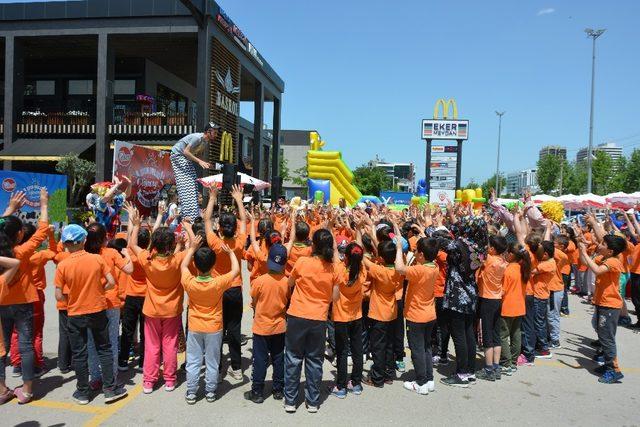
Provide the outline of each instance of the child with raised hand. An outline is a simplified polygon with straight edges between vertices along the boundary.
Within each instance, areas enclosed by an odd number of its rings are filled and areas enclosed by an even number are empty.
[[[190,229],[191,225],[187,222],[183,222],[183,226],[187,227],[190,240],[188,249],[181,263],[181,282],[189,298],[187,349],[186,369],[187,373],[187,389],[185,399],[188,404],[194,404],[196,400],[200,370],[204,358],[206,368],[205,379],[205,397],[208,402],[215,402],[215,393],[218,382],[220,355],[222,344],[222,317],[223,313],[222,300],[224,292],[233,285],[235,278],[241,273],[238,259],[233,251],[225,244],[220,245],[220,249],[230,258],[230,269],[227,273],[212,277],[217,258],[215,252],[207,246],[201,247],[202,240],[201,236],[194,236]],[[199,275],[195,278],[188,267],[193,259]]]
[[[250,293],[254,310],[253,333],[253,359],[252,388],[244,394],[244,398],[258,404],[264,402],[264,382],[268,365],[270,360],[273,367],[272,386],[272,395],[275,400],[282,400],[284,385],[284,353],[286,322],[286,312],[290,295],[287,276],[283,273],[287,262],[287,250],[282,244],[275,244],[270,248],[267,263],[268,272],[252,281]]]
[[[4,292],[7,284],[12,281],[18,271],[20,264],[20,260],[14,258],[10,255],[13,255],[6,245],[2,244],[0,247],[0,294]],[[0,377],[0,406],[15,397],[13,391],[6,386],[4,377]],[[6,355],[6,349],[2,326],[0,321],[0,359],[4,359]]]
[[[106,403],[111,402],[126,396],[127,392],[116,384],[114,373],[113,354],[116,349],[112,348],[109,336],[106,298],[104,293],[115,286],[115,281],[107,265],[99,255],[86,252],[84,248],[87,232],[80,225],[70,224],[62,230],[61,240],[70,255],[59,263],[55,276],[56,296],[57,300],[66,302],[68,317],[68,329],[73,355],[72,359],[77,380],[77,389],[73,396],[74,401],[81,405],[89,404],[89,377],[87,357],[87,349],[88,333],[93,336],[102,372],[103,389]]]
[[[550,241],[550,227],[547,227],[544,239],[540,245],[542,249],[542,255],[536,267],[532,269],[532,283],[534,295],[534,325],[536,340],[536,345],[535,358],[548,359],[553,356],[549,350],[547,317],[550,293],[549,285],[555,280],[557,272],[557,267],[554,258],[555,247],[552,241]]]
[[[560,348],[560,334],[561,312],[565,291],[568,287],[570,280],[570,271],[571,267],[569,258],[567,254],[569,242],[569,238],[561,234],[553,236],[554,248],[554,259],[556,263],[556,274],[549,286],[550,294],[548,310],[548,325],[551,348]]]
[[[159,377],[159,371],[161,360],[163,364],[163,374],[165,382],[165,391],[170,392],[174,390],[176,385],[177,357],[178,341],[181,328],[181,319],[184,291],[180,282],[180,265],[185,252],[174,253],[176,243],[174,234],[168,227],[161,227],[153,232],[149,249],[144,249],[138,246],[138,235],[141,223],[141,219],[137,210],[133,208],[128,211],[133,223],[130,246],[137,258],[147,277],[147,293],[142,310],[145,317],[144,327],[145,343],[143,374],[143,392],[147,394],[151,393]]]
[[[10,204],[0,219],[0,241],[5,249],[5,255],[12,256],[20,261],[19,269],[13,279],[6,284],[5,292],[0,293],[0,319],[2,323],[5,347],[9,349],[12,332],[15,326],[18,334],[18,349],[12,351],[19,351],[21,356],[23,386],[16,388],[13,392],[21,404],[28,403],[32,398],[32,384],[35,372],[33,341],[33,303],[39,300],[37,290],[32,280],[32,273],[33,267],[30,259],[37,249],[46,238],[49,232],[48,205],[48,195],[46,188],[42,187],[40,193],[40,217],[37,229],[28,241],[22,243],[24,233],[22,220],[12,215],[24,203],[24,199],[17,199],[12,197]],[[5,358],[0,358],[0,381],[5,379]]]
[[[291,235],[286,245],[288,255],[287,264],[285,268],[285,274],[289,276],[296,262],[299,258],[311,255],[311,245],[309,239],[310,231],[310,227],[308,223],[297,219],[297,211],[292,208],[291,217]]]
[[[407,285],[404,309],[404,314],[407,325],[407,334],[415,376],[415,381],[405,381],[403,385],[405,389],[424,395],[435,390],[431,345],[432,331],[436,322],[436,317],[434,295],[434,288],[439,272],[438,266],[434,262],[437,256],[439,247],[437,239],[422,238],[416,242],[416,264],[411,266],[405,265],[402,249],[402,242],[398,225],[394,223],[396,246],[395,269],[398,274],[407,277]]]

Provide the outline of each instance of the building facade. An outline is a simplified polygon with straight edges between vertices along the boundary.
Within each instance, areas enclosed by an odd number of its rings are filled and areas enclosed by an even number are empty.
[[[289,171],[289,179],[283,181],[282,194],[288,199],[298,196],[304,199],[308,198],[308,189],[306,184],[302,185],[293,181],[292,178],[297,177],[304,177],[304,175],[299,173],[306,171],[307,163],[307,153],[310,148],[310,133],[314,130],[282,130],[280,144],[282,157],[286,160]]]
[[[594,155],[598,151],[605,152],[610,156],[613,161],[615,165],[620,158],[622,157],[623,153],[622,147],[612,142],[606,143],[600,144],[593,148]],[[576,159],[576,163],[582,162],[587,160],[587,156],[588,148],[586,147],[581,149],[577,152]]]
[[[161,149],[168,149],[185,134],[202,130],[210,120],[223,126],[218,139],[209,146],[208,158],[214,164],[219,162],[222,132],[230,133],[233,143],[233,162],[242,171],[267,180],[278,176],[281,102],[284,83],[242,31],[215,1],[165,0],[68,0],[53,2],[0,4],[0,71],[4,86],[0,130],[2,134],[0,157],[5,169],[53,172],[57,160],[70,152],[96,162],[97,181],[110,179],[113,156],[113,141],[120,140]],[[273,103],[272,131],[264,130],[265,103]],[[241,103],[251,102],[253,124],[241,118]],[[275,178],[272,190],[276,196],[279,189]]]
[[[391,189],[397,189],[397,191],[410,192],[415,192],[415,168],[413,163],[392,163],[384,161],[376,156],[376,159],[369,161],[369,167],[377,167],[383,169],[388,177],[391,178],[393,187]]]
[[[541,160],[548,155],[552,155],[558,157],[559,157],[563,160],[567,160],[567,151],[566,147],[563,147],[555,145],[546,146],[539,150],[539,159]]]
[[[510,173],[506,175],[506,179],[507,183],[505,188],[502,190],[502,194],[517,195],[522,195],[526,189],[535,194],[539,189],[537,181],[537,169],[527,169]]]

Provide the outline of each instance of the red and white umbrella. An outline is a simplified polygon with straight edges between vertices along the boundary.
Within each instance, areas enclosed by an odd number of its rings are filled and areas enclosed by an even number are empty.
[[[531,197],[531,199],[535,205],[539,205],[545,202],[550,201],[557,201],[556,197],[544,194],[540,194],[542,195],[535,195]]]
[[[577,201],[581,203],[583,207],[605,208],[607,204],[605,197],[597,195],[590,193],[578,196],[577,197]]]
[[[606,201],[611,204],[613,208],[623,209],[627,209],[634,208],[640,201],[640,194],[636,193],[632,194],[628,194],[623,192],[616,192],[605,196]]]
[[[236,175],[240,177],[240,184],[242,187],[246,185],[253,185],[256,191],[261,191],[265,189],[270,188],[271,184],[267,182],[258,179],[246,174],[239,172],[238,171]],[[197,181],[206,186],[210,186],[210,185],[215,183],[218,188],[222,187],[223,178],[223,174],[218,174],[206,177],[197,179]]]

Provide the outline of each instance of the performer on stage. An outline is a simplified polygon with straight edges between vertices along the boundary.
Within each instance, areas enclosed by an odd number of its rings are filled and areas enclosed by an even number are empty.
[[[180,207],[180,213],[183,218],[187,217],[194,219],[200,216],[196,178],[197,180],[196,170],[194,164],[197,164],[204,169],[209,169],[211,164],[199,158],[206,153],[206,144],[214,141],[220,126],[211,122],[206,125],[203,133],[194,133],[185,136],[176,143],[172,148],[170,158],[175,177]]]

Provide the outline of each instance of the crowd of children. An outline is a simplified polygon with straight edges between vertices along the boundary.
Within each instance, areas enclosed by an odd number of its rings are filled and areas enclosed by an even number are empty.
[[[161,208],[153,225],[144,220],[132,204],[122,205],[128,216],[126,231],[114,234],[101,223],[65,225],[57,242],[48,221],[46,189],[41,190],[39,225],[23,224],[13,213],[25,202],[21,194],[14,195],[0,220],[0,404],[15,398],[25,404],[33,398],[34,380],[46,371],[42,350],[46,262],[56,263],[54,283],[59,322],[58,368],[63,375],[75,370],[77,382],[73,400],[86,405],[100,389],[108,403],[126,396],[127,392],[117,381],[118,372],[130,370],[132,352],[138,351],[144,394],[151,394],[161,383],[168,393],[177,387],[179,349],[186,345],[186,403],[195,404],[198,398],[200,373],[204,362],[204,398],[212,403],[224,374],[235,380],[243,379],[241,321],[244,314],[243,285],[248,283],[252,315],[252,385],[243,397],[258,404],[266,400],[265,379],[268,367],[272,365],[271,397],[283,401],[286,412],[296,412],[303,363],[306,380],[304,399],[308,412],[318,412],[327,338],[337,371],[335,383],[327,392],[338,398],[363,394],[363,385],[380,388],[393,385],[399,371],[403,373],[405,333],[414,373],[402,387],[424,396],[435,390],[434,365],[449,366],[449,340],[453,341],[455,364],[441,384],[463,388],[479,379],[494,382],[534,364],[536,358],[551,358],[553,350],[561,347],[561,318],[569,314],[568,293],[582,294],[595,307],[592,324],[598,339],[594,343],[601,383],[616,383],[623,378],[617,359],[616,328],[628,315],[623,295],[628,279],[636,312],[640,309],[640,226],[634,216],[600,222],[594,215],[585,215],[583,224],[557,224],[543,216],[525,197],[525,205],[509,211],[493,200],[480,212],[459,203],[442,208],[427,205],[395,211],[369,204],[349,209],[310,204],[302,207],[279,205],[271,209],[245,208],[240,187],[232,187],[233,206],[220,207],[217,188],[210,188],[203,218],[165,219]],[[24,385],[11,390],[4,381],[8,360]],[[230,363],[226,372],[221,369],[223,342],[228,344]],[[484,365],[476,370],[476,348],[484,350]],[[242,274],[241,261],[246,259],[248,275]],[[373,361],[367,375],[363,371],[368,360]]]

